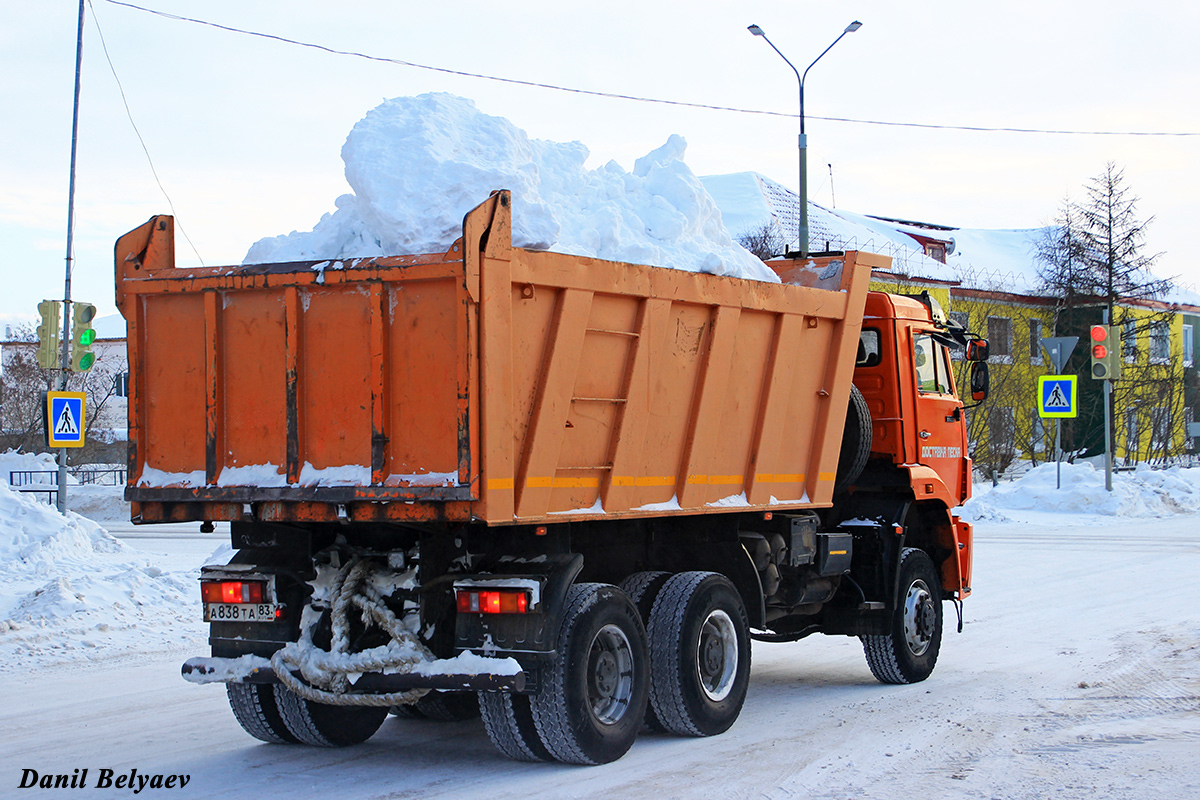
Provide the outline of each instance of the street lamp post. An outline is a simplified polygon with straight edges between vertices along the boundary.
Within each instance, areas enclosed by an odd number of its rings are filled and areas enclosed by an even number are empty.
[[[751,25],[747,28],[753,35],[762,37],[795,73],[799,84],[799,122],[800,130],[798,139],[799,157],[799,206],[798,245],[800,257],[806,257],[809,253],[809,233],[807,203],[807,149],[804,108],[804,84],[809,70],[847,34],[858,30],[863,24],[858,21],[853,21],[844,30],[806,69],[803,74],[779,51],[758,25]]]

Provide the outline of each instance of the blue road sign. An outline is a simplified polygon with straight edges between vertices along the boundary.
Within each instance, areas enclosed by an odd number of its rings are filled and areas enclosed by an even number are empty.
[[[84,443],[84,432],[85,394],[77,392],[48,392],[47,397],[47,415],[46,422],[48,443],[51,448],[64,447],[82,447]]]
[[[1039,416],[1055,418],[1074,418],[1078,414],[1077,375],[1047,375],[1039,377],[1038,387],[1039,399]]]

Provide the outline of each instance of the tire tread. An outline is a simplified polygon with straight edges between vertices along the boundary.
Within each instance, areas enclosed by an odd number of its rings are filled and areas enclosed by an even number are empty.
[[[280,744],[296,744],[298,740],[287,728],[275,702],[272,687],[268,684],[253,684],[229,683],[226,686],[228,700],[235,717],[244,730],[253,737],[267,743]]]
[[[308,701],[281,685],[275,685],[274,697],[288,731],[301,743],[322,747],[340,747],[359,744],[371,737],[380,726],[387,715],[387,708],[326,706]]]
[[[740,713],[749,679],[750,645],[747,620],[743,604],[733,585],[719,573],[696,571],[675,574],[664,584],[655,601],[648,630],[651,671],[650,698],[654,714],[664,730],[679,735],[699,737],[719,734],[730,727]],[[688,614],[689,607],[704,583],[714,578],[720,580],[735,599],[736,605],[731,615],[742,625],[746,650],[739,653],[739,672],[744,669],[743,684],[730,698],[732,708],[706,718],[703,708],[692,711],[685,693],[695,682],[692,675],[685,675],[682,648],[686,634],[685,628],[691,624]]]
[[[928,677],[928,672],[920,674],[906,668],[902,661],[901,645],[898,640],[897,621],[902,612],[897,608],[889,622],[891,633],[864,635],[860,637],[868,665],[874,677],[883,684],[902,685],[919,682]],[[931,588],[936,595],[935,601],[940,605],[940,592],[936,580],[936,573],[931,560],[923,550],[909,547],[902,551],[897,571],[900,575],[907,569],[909,563],[916,563],[919,569],[927,568],[932,579]],[[930,673],[936,663],[940,643],[941,631],[939,622],[938,640],[932,651]],[[897,596],[893,601],[898,604],[903,601]]]
[[[486,692],[479,695],[480,712],[489,738],[500,753],[512,760],[524,762],[550,761],[553,757],[541,740],[535,727],[528,696],[499,692]]]

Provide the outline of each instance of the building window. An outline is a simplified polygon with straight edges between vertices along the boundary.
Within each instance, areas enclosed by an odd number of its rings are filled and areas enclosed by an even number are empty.
[[[1185,439],[1185,446],[1188,451],[1194,451],[1196,447],[1196,443],[1195,438],[1192,433],[1194,422],[1194,408],[1187,405],[1184,409],[1184,419],[1185,425],[1184,429]]]
[[[1030,363],[1036,365],[1041,365],[1043,362],[1043,351],[1041,343],[1042,333],[1042,321],[1039,319],[1028,319],[1030,357]]]
[[[1133,408],[1125,410],[1125,423],[1124,427],[1125,441],[1125,458],[1127,463],[1130,461],[1136,461],[1138,449],[1138,434],[1137,411]]]
[[[1149,354],[1150,362],[1154,364],[1164,364],[1169,362],[1169,328],[1166,323],[1158,322],[1151,326],[1149,337]]]
[[[1015,419],[1012,407],[994,407],[989,408],[988,415],[988,434],[991,447],[993,453],[1011,451],[1014,445],[1015,433]]]
[[[948,313],[948,317],[960,326],[966,331],[970,331],[970,326],[969,313],[964,311],[957,312],[953,311]],[[963,360],[965,353],[965,349],[961,348],[951,348],[951,360],[959,361]]]
[[[946,246],[939,242],[926,242],[924,247],[926,256],[934,260],[946,264]]]
[[[1171,440],[1171,416],[1170,409],[1166,407],[1153,407],[1152,412],[1152,439],[1151,443],[1152,453],[1160,453],[1165,455],[1170,450]]]
[[[1011,319],[1003,317],[988,317],[988,338],[991,356],[996,362],[1005,364],[1012,363],[1013,347],[1013,328]]]
[[[1182,352],[1183,366],[1188,367],[1193,366],[1194,362],[1193,347],[1194,349],[1194,330],[1192,324],[1184,324],[1182,327]]]
[[[1135,363],[1137,354],[1137,337],[1136,322],[1131,320],[1124,323],[1124,330],[1122,336],[1122,356],[1125,363]]]
[[[129,372],[124,372],[114,376],[114,393],[116,397],[129,398]]]
[[[1039,415],[1037,408],[1030,411],[1031,417],[1031,448],[1033,452],[1045,452],[1046,448],[1044,419]]]

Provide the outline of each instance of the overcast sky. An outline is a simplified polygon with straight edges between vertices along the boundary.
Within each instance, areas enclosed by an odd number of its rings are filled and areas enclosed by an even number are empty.
[[[855,18],[864,26],[846,37],[810,71],[805,89],[812,200],[859,212],[975,228],[1027,228],[1049,223],[1066,195],[1081,199],[1085,182],[1112,160],[1123,168],[1144,217],[1154,216],[1147,249],[1163,253],[1157,272],[1200,284],[1200,262],[1191,253],[1200,206],[1200,136],[1090,136],[939,130],[829,121],[820,117],[954,126],[1200,133],[1200,58],[1195,57],[1200,7],[1166,2],[819,2],[630,2],[340,2],[254,0],[138,0],[147,8],[346,50],[448,69],[601,92],[793,114],[798,108],[796,76],[766,44],[745,30],[756,22],[801,71]],[[485,113],[507,117],[535,138],[585,142],[594,168],[613,158],[625,168],[676,132],[688,140],[687,162],[698,175],[756,170],[794,189],[797,183],[796,118],[685,108],[527,87],[332,54],[150,14],[102,0],[90,0],[131,111],[180,223],[207,265],[238,263],[254,240],[312,226],[346,190],[339,150],[352,125],[384,98],[443,90],[473,99]],[[0,323],[33,320],[38,299],[62,297],[77,6],[76,0],[0,0],[0,258],[7,286],[0,299]],[[112,249],[116,237],[169,208],[129,121],[90,11],[85,25],[73,296],[113,314]],[[182,237],[176,247],[181,267],[200,263]]]

